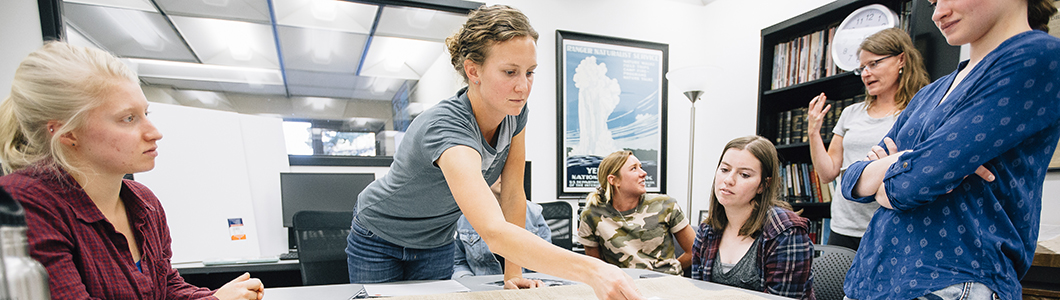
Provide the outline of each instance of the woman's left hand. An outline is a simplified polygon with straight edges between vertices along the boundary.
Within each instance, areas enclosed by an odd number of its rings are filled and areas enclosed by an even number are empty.
[[[544,287],[546,286],[543,281],[539,280],[533,280],[520,277],[516,278],[513,278],[505,281],[504,286],[505,289],[523,289],[540,287]]]

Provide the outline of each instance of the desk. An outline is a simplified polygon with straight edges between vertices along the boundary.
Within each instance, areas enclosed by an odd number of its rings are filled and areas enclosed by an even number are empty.
[[[295,300],[314,299],[327,300],[331,299],[338,300],[346,300],[361,290],[362,284],[338,284],[333,285],[275,288],[266,288],[265,297],[270,300]],[[490,275],[486,276],[474,276],[457,279],[457,281],[464,285],[473,292],[495,290],[500,290],[504,287],[489,284],[503,279],[503,275]],[[734,287],[703,281],[689,279],[696,287],[706,290],[713,290],[734,289]],[[649,270],[629,269],[622,269],[628,274],[635,279],[639,278],[644,275],[654,276],[658,275],[671,276]],[[746,290],[741,290],[748,293],[768,299],[791,299],[769,294]],[[561,279],[554,276],[538,273],[523,274],[525,277],[538,278]]]
[[[302,285],[300,268],[298,260],[281,260],[277,262],[207,266],[199,262],[171,264],[187,282],[197,286],[216,289],[245,272],[250,272],[252,276],[260,279],[268,287],[286,287]]]
[[[1023,286],[1023,293],[1024,299],[1060,299],[1060,278],[1057,278],[1056,274],[1060,273],[1060,254],[1045,247],[1039,241],[1033,260],[1032,265],[1027,274],[1021,282]]]

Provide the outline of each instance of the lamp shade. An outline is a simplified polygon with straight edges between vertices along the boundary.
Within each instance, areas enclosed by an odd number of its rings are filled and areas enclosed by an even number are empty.
[[[670,71],[665,75],[669,83],[670,89],[684,93],[692,91],[699,91],[704,92],[708,91],[710,86],[713,85],[722,74],[722,69],[716,66],[704,65],[685,67]],[[689,99],[694,101],[696,99]]]

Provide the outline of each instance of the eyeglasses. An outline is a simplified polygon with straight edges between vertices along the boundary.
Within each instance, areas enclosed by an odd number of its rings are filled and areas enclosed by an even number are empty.
[[[896,56],[897,55],[890,55],[874,60],[870,61],[863,66],[856,68],[853,70],[855,75],[859,75],[863,74],[865,70],[869,70],[870,71],[876,69],[876,68],[880,62],[886,59]]]

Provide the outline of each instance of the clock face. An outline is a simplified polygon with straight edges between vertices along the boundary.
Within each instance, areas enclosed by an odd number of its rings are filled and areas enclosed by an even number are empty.
[[[879,31],[897,26],[898,22],[898,15],[885,6],[878,4],[873,4],[858,9],[853,12],[840,24],[832,41],[832,53],[833,59],[838,67],[847,71],[851,71],[859,66],[858,55],[858,48],[864,39]]]

